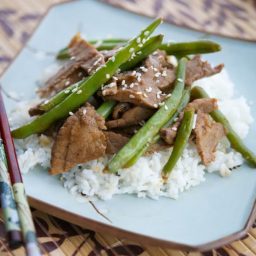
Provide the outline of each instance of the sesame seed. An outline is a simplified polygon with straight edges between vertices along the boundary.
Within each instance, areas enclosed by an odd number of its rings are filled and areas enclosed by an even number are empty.
[[[110,74],[106,74],[106,78],[109,79],[110,78]]]
[[[155,103],[153,106],[156,108],[158,107],[158,104]]]
[[[74,60],[77,58],[74,56],[73,56],[69,59]]]
[[[145,93],[143,93],[143,96],[146,98],[148,98],[148,95]]]
[[[44,104],[46,104],[50,101],[48,100],[46,100],[45,99]]]
[[[160,72],[157,72],[154,76],[158,78],[161,74]]]
[[[64,93],[66,94],[70,93],[70,90],[65,90]]]
[[[166,105],[164,105],[165,110],[168,110],[168,106]]]
[[[73,93],[77,91],[78,89],[76,86],[72,91]]]
[[[125,85],[126,81],[124,80],[122,80],[121,85]]]
[[[131,88],[135,87],[134,86],[134,83],[132,83],[128,86]]]
[[[139,91],[137,92],[136,93],[136,94],[141,95],[143,93]]]
[[[113,76],[113,78],[112,76],[113,80],[117,81],[119,79],[117,77]]]
[[[162,73],[162,76],[165,77],[167,76],[167,73],[165,69]]]
[[[160,80],[156,80],[156,83],[160,83]]]
[[[171,130],[176,131],[177,131],[177,127],[173,126],[171,129]]]
[[[130,93],[129,98],[134,99],[135,97],[135,96],[131,94]]]
[[[152,93],[152,87],[148,87],[150,88],[146,88],[146,92],[150,93],[151,91]]]
[[[148,70],[146,67],[142,66],[140,68],[143,72],[147,72]]]
[[[115,60],[115,56],[112,56],[111,59],[113,63]]]
[[[139,48],[143,47],[143,44],[138,44],[138,47],[141,47]]]
[[[87,110],[85,109],[83,109],[83,115],[86,115]]]
[[[137,43],[139,44],[141,42],[141,38],[139,36],[136,40]]]
[[[137,55],[141,55],[142,53],[143,52],[139,51],[138,50]]]
[[[156,72],[158,72],[158,69],[154,67],[153,66],[153,70]]]
[[[156,51],[154,51],[152,55],[157,55],[159,53]]]
[[[146,39],[143,39],[142,41],[143,45],[146,41]]]
[[[143,126],[145,123],[145,121],[141,121],[140,120],[139,125]]]
[[[65,83],[66,87],[67,86],[71,83],[70,82],[68,79]]]
[[[184,83],[184,80],[180,78],[178,78],[177,81],[182,83],[183,81]]]
[[[78,90],[77,93],[77,94],[81,94],[82,92],[82,90]]]
[[[156,94],[157,99],[160,99],[161,97],[161,92],[157,92],[157,96]]]
[[[163,106],[165,103],[164,102],[160,102],[159,105],[159,106]]]
[[[136,76],[136,71],[134,70],[131,75],[134,76]]]
[[[134,52],[134,48],[130,48],[129,51],[130,53]]]
[[[78,77],[82,77],[83,75],[82,71],[81,73],[80,71],[78,74]]]
[[[70,111],[69,114],[70,116],[74,115],[74,113]]]
[[[145,31],[144,34],[145,36],[149,35],[150,32],[149,31]]]

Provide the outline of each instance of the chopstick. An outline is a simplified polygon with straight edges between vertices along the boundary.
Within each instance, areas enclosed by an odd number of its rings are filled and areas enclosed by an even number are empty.
[[[20,223],[16,204],[14,200],[12,188],[9,175],[7,168],[7,160],[5,154],[3,142],[1,138],[1,133],[0,136],[0,197],[2,209],[5,228],[7,234],[6,237],[10,248],[15,249],[21,246],[22,242],[22,238],[21,234]]]
[[[0,133],[3,141],[9,174],[14,196],[14,199],[17,205],[18,213],[21,226],[21,231],[23,236],[23,240],[25,244],[26,252],[28,256],[40,256],[41,254],[37,241],[36,234],[31,212],[29,206],[25,192],[25,190],[17,159],[16,153],[13,140],[11,134],[7,116],[6,113],[3,100],[0,86]]]

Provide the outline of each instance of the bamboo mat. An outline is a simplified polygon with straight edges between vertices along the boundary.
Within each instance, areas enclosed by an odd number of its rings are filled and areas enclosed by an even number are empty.
[[[43,255],[62,256],[62,255],[73,256],[77,255],[82,256],[112,255],[147,256],[195,256],[199,255],[212,256],[247,256],[256,255],[256,222],[244,239],[240,240],[221,248],[204,253],[173,250],[164,248],[150,247],[130,241],[126,239],[119,239],[109,234],[97,233],[91,230],[84,229],[44,213],[37,210],[33,210],[33,215],[41,248]],[[178,25],[186,26],[211,33],[217,32],[224,35],[249,40],[256,41],[256,0],[250,0],[243,1],[235,0],[197,0],[193,1],[179,0],[104,0],[104,1],[138,13],[142,13],[149,16],[162,16],[168,21]],[[46,0],[42,1],[32,0],[0,0],[0,74],[1,74],[24,44],[35,27],[43,16],[49,6],[56,3],[68,1],[66,0]],[[4,236],[4,226],[0,215],[0,255],[14,255],[20,256],[25,255],[24,248],[13,251],[8,250]]]

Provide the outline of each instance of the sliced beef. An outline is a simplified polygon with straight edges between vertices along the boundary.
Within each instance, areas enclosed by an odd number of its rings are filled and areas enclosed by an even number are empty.
[[[217,99],[213,98],[203,98],[201,99],[196,99],[189,103],[186,108],[193,108],[196,112],[199,111],[200,111],[204,113],[209,113],[217,109],[218,107],[217,103]]]
[[[160,131],[160,136],[167,144],[172,145],[173,145],[177,134],[177,131],[180,125],[181,121],[181,119],[180,119],[174,123],[171,127],[161,128]]]
[[[163,51],[157,50],[156,52],[148,56],[148,58],[146,59],[144,64],[147,69],[150,69],[154,71],[154,75],[157,79],[155,80],[157,81],[156,85],[161,91],[169,93],[170,91],[173,86],[173,82],[175,81],[176,75],[176,71],[174,66],[168,62],[167,58],[167,54]]]
[[[51,166],[50,173],[55,175],[61,173],[65,172],[69,170],[78,164],[86,162],[91,160],[96,159],[104,155],[107,147],[107,143],[106,138],[102,130],[105,129],[104,120],[101,116],[97,114],[94,108],[89,105],[85,107],[81,107],[76,113],[69,117],[67,119],[64,124],[60,129],[58,133],[57,137],[52,149]]]
[[[117,83],[118,85],[116,94],[103,97],[106,99],[110,99],[115,100],[121,102],[127,102],[132,103],[136,105],[141,106],[152,108],[158,108],[158,104],[165,98],[161,91],[156,85],[156,78],[153,70],[148,68],[146,72],[140,71],[142,70],[128,71],[117,75]],[[103,88],[102,94],[104,95],[105,93]]]
[[[121,118],[113,120],[108,121],[107,120],[106,125],[109,129],[118,128],[135,125],[139,124],[143,121],[148,119],[154,112],[155,111],[151,109],[138,106],[135,106],[124,113]]]
[[[209,165],[215,158],[215,154],[216,148],[220,140],[224,137],[226,133],[224,128],[222,124],[218,123],[217,123],[207,114],[200,111],[198,111],[196,125],[195,130],[196,142],[196,146],[199,154],[204,165]]]
[[[45,87],[39,89],[38,92],[41,97],[48,97],[53,95],[67,87],[72,84],[81,80],[85,77],[89,75],[98,67],[104,63],[104,58],[102,54],[97,51],[95,47],[91,45],[81,38],[78,33],[71,41],[68,48],[69,53],[71,57],[57,73],[51,78],[47,82]]]
[[[127,103],[123,102],[125,103],[120,102],[122,103],[118,103],[114,108],[112,113],[112,117],[113,119],[117,119],[121,118],[121,117],[125,112],[131,108],[131,104]]]
[[[105,131],[104,134],[106,138],[107,142],[106,154],[113,154],[117,153],[128,141],[129,139],[130,138],[119,133],[117,133],[110,131]]]
[[[200,56],[198,55],[197,55],[187,62],[186,69],[186,84],[189,85],[190,85],[195,81],[202,78],[211,76],[218,73],[220,73],[224,66],[225,65],[221,64],[215,67],[211,67],[211,65],[206,61],[202,61]]]

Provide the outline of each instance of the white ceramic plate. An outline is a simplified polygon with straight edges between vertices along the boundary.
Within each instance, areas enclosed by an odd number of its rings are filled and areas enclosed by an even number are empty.
[[[26,190],[33,206],[69,221],[95,230],[111,232],[113,234],[160,246],[166,245],[170,247],[206,250],[231,241],[244,235],[251,223],[255,214],[253,208],[255,199],[256,177],[256,172],[245,164],[229,178],[221,178],[216,174],[207,174],[207,181],[201,185],[183,193],[177,201],[163,198],[157,201],[149,199],[140,199],[130,195],[115,196],[112,200],[105,202],[100,201],[95,204],[100,209],[107,209],[106,215],[113,223],[108,222],[94,210],[90,204],[80,203],[63,188],[58,178],[48,175],[46,170],[36,169],[24,176]],[[76,1],[56,6],[50,10],[28,43],[29,47],[48,52],[56,52],[67,44],[70,38],[79,30],[89,38],[104,38],[110,34],[114,37],[130,37],[135,35],[150,22],[149,18],[143,17],[91,0],[85,1]],[[220,43],[223,47],[223,52],[206,56],[213,63],[225,62],[226,67],[237,87],[237,91],[245,96],[250,100],[255,100],[256,91],[255,87],[256,75],[255,71],[256,63],[256,45],[251,43],[211,36],[210,38]],[[25,47],[2,77],[1,82],[5,90],[24,94],[26,99],[33,98],[36,82],[45,68],[55,61],[53,57],[42,58],[37,54]],[[204,36],[200,33],[176,27],[168,24],[164,24],[157,30],[166,35],[167,39],[174,39],[178,41],[194,40]],[[246,141],[251,148],[256,150],[255,132],[255,123]],[[15,106],[15,102],[5,98],[6,105],[9,110]],[[252,108],[254,118],[256,116],[256,107]]]

